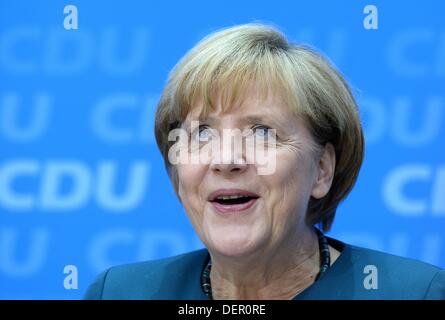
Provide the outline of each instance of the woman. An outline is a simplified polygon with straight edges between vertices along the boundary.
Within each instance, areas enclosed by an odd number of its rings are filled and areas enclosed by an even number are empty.
[[[325,59],[309,48],[290,44],[280,32],[269,26],[251,24],[233,27],[213,34],[203,40],[185,56],[173,70],[158,105],[155,127],[157,142],[176,193],[196,231],[205,245],[205,249],[165,259],[110,268],[91,285],[86,297],[92,299],[439,299],[445,298],[445,273],[438,268],[424,263],[352,246],[326,237],[322,234],[330,229],[338,205],[350,192],[357,178],[364,154],[364,139],[355,101],[345,80]],[[234,148],[234,140],[243,146]]]

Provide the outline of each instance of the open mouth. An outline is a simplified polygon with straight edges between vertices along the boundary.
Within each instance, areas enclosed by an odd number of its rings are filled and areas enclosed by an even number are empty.
[[[259,196],[251,192],[246,191],[238,189],[238,190],[223,191],[219,191],[212,194],[209,200],[210,202],[217,211],[221,213],[234,213],[244,211],[248,209],[254,205]]]
[[[248,202],[255,198],[259,198],[257,197],[256,197],[240,195],[241,196],[229,196],[219,197],[213,200],[213,202],[216,202],[222,205],[232,205],[243,204]]]

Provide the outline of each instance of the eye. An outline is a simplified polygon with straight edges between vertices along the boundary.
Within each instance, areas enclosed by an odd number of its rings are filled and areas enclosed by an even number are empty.
[[[194,136],[196,140],[201,141],[208,141],[208,140],[211,135],[211,130],[208,125],[199,125],[198,129]]]
[[[256,137],[264,139],[265,138],[269,138],[270,136],[270,132],[271,128],[267,126],[263,125],[256,125],[252,128],[254,132]]]

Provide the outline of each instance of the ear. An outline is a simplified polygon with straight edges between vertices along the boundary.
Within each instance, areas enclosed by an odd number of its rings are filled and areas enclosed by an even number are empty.
[[[319,199],[324,197],[329,191],[331,187],[335,171],[336,159],[334,146],[330,143],[326,143],[323,153],[316,167],[317,175],[315,180],[313,186],[311,194],[313,198]]]

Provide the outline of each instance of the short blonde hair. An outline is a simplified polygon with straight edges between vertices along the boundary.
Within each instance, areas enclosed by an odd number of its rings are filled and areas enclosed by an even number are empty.
[[[309,47],[290,43],[283,34],[274,27],[260,24],[246,24],[225,29],[209,35],[200,42],[183,57],[171,72],[158,104],[155,119],[155,136],[167,170],[177,194],[178,180],[176,169],[168,160],[168,151],[172,144],[168,139],[168,133],[183,122],[187,116],[200,102],[203,106],[199,113],[203,117],[215,108],[215,101],[217,93],[223,98],[222,111],[226,111],[245,97],[248,89],[253,85],[267,96],[268,92],[280,93],[291,110],[306,121],[316,143],[322,148],[327,142],[335,146],[336,166],[331,188],[327,195],[320,199],[311,198],[308,206],[307,217],[310,224],[320,224],[324,231],[328,231],[333,221],[337,206],[350,192],[358,176],[364,155],[364,141],[362,128],[355,100],[347,83],[341,75],[325,58]]]

